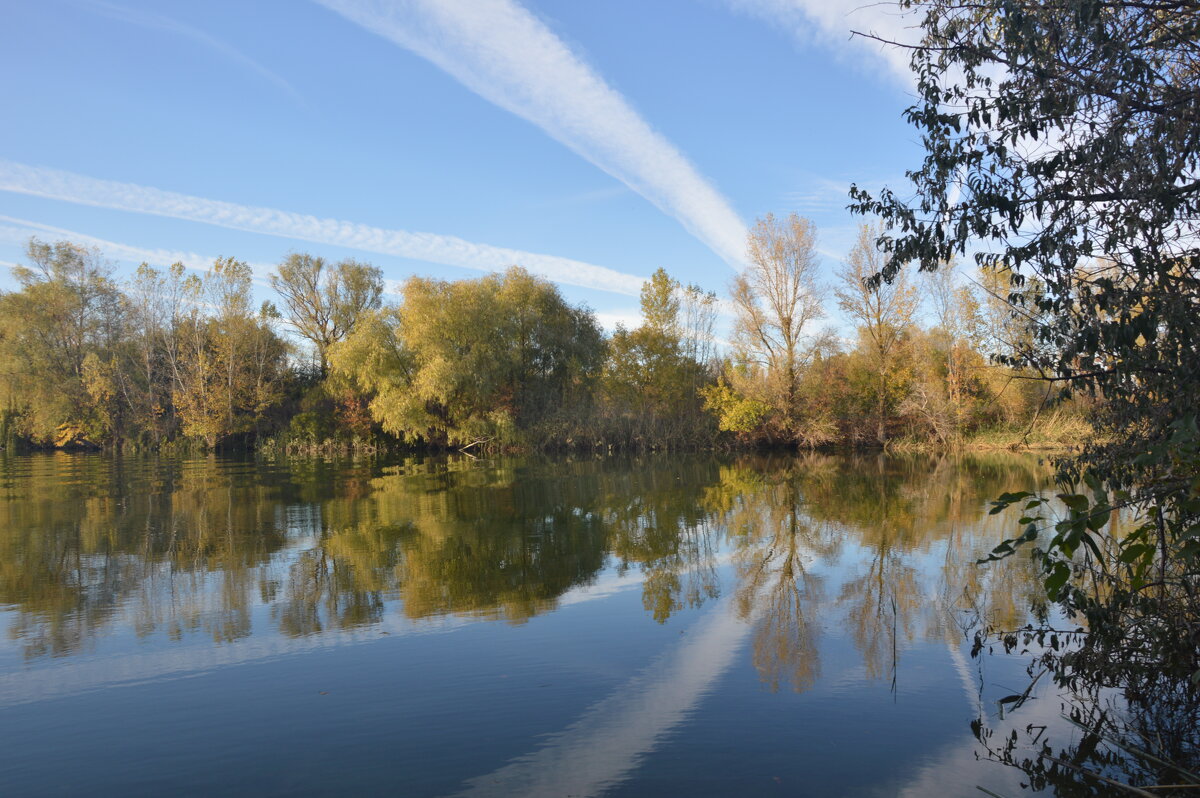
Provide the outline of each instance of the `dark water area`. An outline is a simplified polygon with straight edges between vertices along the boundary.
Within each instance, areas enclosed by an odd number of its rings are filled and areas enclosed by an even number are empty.
[[[1040,589],[1026,557],[981,569],[974,561],[1014,530],[1012,518],[988,515],[988,501],[1003,492],[1046,485],[1050,469],[1031,456],[721,458],[667,455],[640,458],[358,461],[113,458],[62,454],[0,459],[0,791],[5,795],[855,795],[973,795],[977,784],[1006,795],[1019,792],[1019,774],[979,758],[970,722],[996,716],[996,698],[1028,684],[1020,657],[970,657],[970,630],[981,621],[1011,627],[1024,623]]]

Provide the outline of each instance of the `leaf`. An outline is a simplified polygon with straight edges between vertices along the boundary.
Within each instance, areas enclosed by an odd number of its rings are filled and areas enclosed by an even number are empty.
[[[1123,563],[1129,564],[1141,559],[1148,554],[1152,554],[1155,548],[1148,544],[1139,544],[1130,545],[1124,548],[1119,555],[1119,560]]]
[[[1053,600],[1057,600],[1062,589],[1065,585],[1070,576],[1070,568],[1065,562],[1056,562],[1053,567],[1052,572],[1045,580],[1044,585],[1047,595]]]
[[[1088,498],[1080,494],[1071,494],[1061,493],[1056,496],[1071,510],[1077,513],[1085,511],[1089,507],[1089,502]]]
[[[1087,521],[1087,526],[1091,531],[1098,532],[1107,524],[1110,518],[1111,508],[1106,504],[1098,504],[1092,511]]]

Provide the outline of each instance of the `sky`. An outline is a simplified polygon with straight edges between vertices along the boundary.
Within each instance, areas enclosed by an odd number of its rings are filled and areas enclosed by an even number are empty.
[[[290,251],[369,261],[394,285],[413,274],[463,280],[518,264],[555,282],[569,301],[590,305],[605,326],[638,324],[638,286],[657,268],[723,296],[744,259],[746,231],[759,216],[795,212],[815,222],[826,283],[864,220],[845,211],[849,184],[904,189],[904,173],[923,157],[916,133],[902,118],[914,95],[902,52],[850,34],[853,29],[904,39],[912,24],[887,6],[855,0],[240,0],[41,0],[7,3],[0,33],[0,105],[9,121],[0,127],[0,268],[23,262],[27,239],[70,240],[99,248],[122,276],[142,262],[202,269],[220,255],[247,261],[261,280]],[[15,285],[4,268],[0,289]]]

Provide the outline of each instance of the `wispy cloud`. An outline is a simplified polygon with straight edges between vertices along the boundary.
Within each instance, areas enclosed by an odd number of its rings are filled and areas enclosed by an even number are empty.
[[[203,31],[168,17],[150,12],[128,8],[101,0],[89,0],[85,6],[108,17],[148,29],[165,31],[188,39],[227,60],[253,72],[263,79],[279,88],[297,102],[303,104],[303,99],[297,90],[285,79],[227,43],[219,40]]]
[[[782,198],[785,205],[804,215],[827,212],[845,211],[850,201],[849,194],[850,182],[835,180],[819,176],[815,176],[805,180],[805,184],[802,188],[784,193]]]
[[[576,260],[474,243],[456,237],[386,229],[350,222],[196,197],[133,184],[93,178],[69,172],[0,160],[0,190],[98,207],[174,218],[254,232],[488,272],[502,270],[514,264],[555,282],[633,296],[638,295],[644,278]]]
[[[852,31],[872,35],[891,42],[913,43],[919,38],[918,17],[914,12],[901,10],[896,2],[872,2],[868,0],[724,0],[734,10],[765,21],[788,33],[803,46],[819,43],[846,55],[866,55],[876,68],[882,68],[903,87],[911,88],[913,84],[908,51],[861,36],[852,36]]]
[[[552,205],[560,207],[565,206],[588,205],[610,201],[630,194],[629,188],[622,184],[598,189],[583,191],[549,200],[542,204],[547,206]]]
[[[56,227],[33,221],[8,216],[0,215],[0,242],[23,245],[32,237],[52,237],[59,240],[68,240],[79,245],[96,249],[109,258],[134,263],[146,263],[161,267],[180,262],[187,268],[199,271],[207,270],[212,266],[217,256],[206,256],[191,252],[172,250],[143,248],[110,241],[79,232]],[[257,281],[263,284],[274,267],[268,264],[248,263]],[[13,266],[17,265],[0,260],[0,265]]]
[[[728,263],[738,268],[744,262],[746,227],[729,203],[671,142],[651,127],[620,94],[529,11],[512,0],[407,0],[390,4],[375,0],[316,0],[362,27],[427,59],[486,100],[534,124],[556,140],[622,182],[675,219]]]
[[[594,311],[593,314],[597,320],[607,331],[612,332],[620,325],[629,330],[635,329],[641,325],[642,317],[639,311],[631,309],[626,312],[600,312]]]

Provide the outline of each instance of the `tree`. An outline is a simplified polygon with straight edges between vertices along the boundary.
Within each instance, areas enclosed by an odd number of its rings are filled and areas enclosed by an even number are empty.
[[[959,285],[957,279],[957,262],[949,261],[934,271],[925,272],[924,289],[931,306],[935,326],[944,339],[945,380],[948,396],[955,413],[954,426],[956,430],[961,426],[961,413],[966,402],[969,363],[978,348],[982,334],[982,320],[980,303],[975,293],[969,285]]]
[[[245,263],[231,258],[220,258],[202,278],[194,275],[184,278],[180,270],[174,273],[187,307],[175,324],[179,343],[173,399],[185,435],[203,440],[211,449],[230,437],[256,431],[264,411],[279,399],[286,348],[271,327],[273,310],[266,305],[256,314],[251,308],[251,271]]]
[[[173,324],[177,316],[178,296],[170,290],[177,284],[169,271],[167,277],[146,263],[141,263],[127,289],[130,332],[133,338],[129,361],[131,403],[139,428],[149,434],[150,442],[157,447],[170,432],[173,419],[169,412],[172,371]]]
[[[414,277],[405,282],[401,306],[373,315],[331,352],[334,372],[372,393],[371,412],[387,431],[432,443],[462,446],[484,441],[511,443],[516,435],[565,421],[589,393],[603,363],[604,340],[589,310],[568,305],[553,285],[515,266],[502,275],[452,282]]]
[[[883,257],[874,244],[875,231],[867,224],[860,227],[857,241],[837,274],[842,282],[836,291],[839,307],[858,323],[862,334],[868,342],[875,373],[876,439],[881,446],[887,444],[887,425],[890,409],[896,401],[890,384],[894,379],[902,343],[912,324],[918,305],[918,295],[903,274],[898,272],[890,282],[877,282],[870,279],[882,269]]]
[[[715,297],[692,285],[685,289],[661,267],[643,285],[640,297],[643,324],[631,331],[619,325],[610,340],[603,381],[605,399],[615,427],[609,433],[642,444],[678,442],[706,432],[698,393],[709,381],[707,364],[698,360],[711,347],[712,313]]]
[[[805,338],[809,324],[822,316],[821,298],[815,282],[818,261],[815,230],[811,222],[793,213],[783,222],[769,214],[758,221],[748,236],[748,269],[733,280],[731,296],[735,311],[734,341],[739,356],[764,375],[769,386],[767,395],[780,414],[785,436],[794,437],[797,420],[797,393],[801,372],[809,354]]]
[[[904,3],[922,12],[923,37],[911,54],[919,99],[906,115],[921,132],[927,156],[910,175],[916,191],[909,201],[886,189],[878,197],[854,187],[855,210],[883,217],[890,230],[880,241],[889,254],[880,277],[893,280],[905,262],[916,261],[926,270],[977,247],[980,268],[1009,276],[1008,304],[1034,322],[1035,345],[1015,351],[1009,362],[1064,390],[1099,396],[1093,420],[1104,435],[1080,456],[1059,461],[1064,482],[1085,476],[1093,492],[1066,492],[1070,513],[1039,546],[1048,594],[1089,619],[1085,650],[1059,673],[1091,663],[1117,684],[1200,671],[1200,644],[1186,632],[1200,619],[1200,501],[1196,478],[1200,468],[1195,399],[1200,390],[1200,96],[1195,90],[1200,68],[1195,9],[1190,3],[1075,0],[1047,3],[1030,0],[929,0]],[[1139,509],[1146,522],[1107,550],[1101,530],[1114,504]],[[1096,560],[1096,591],[1069,584],[1074,553],[1082,547]],[[1033,523],[1019,539],[1000,545],[996,557],[1036,538],[1041,520],[1031,511]]]
[[[0,360],[8,413],[23,415],[25,432],[43,443],[56,438],[67,443],[76,438],[107,440],[120,435],[122,405],[113,401],[114,384],[107,373],[124,334],[125,303],[111,276],[111,267],[102,260],[98,252],[63,241],[51,245],[31,238],[26,253],[32,266],[19,266],[12,270],[21,290],[0,296]]]
[[[320,377],[327,374],[329,348],[347,336],[363,313],[379,308],[383,287],[382,273],[378,268],[349,259],[330,265],[322,258],[303,253],[293,253],[288,256],[268,281],[283,301],[288,322],[314,346]]]
[[[704,290],[694,283],[678,290],[680,305],[679,321],[682,351],[684,356],[699,366],[698,374],[714,370],[715,349],[714,344],[718,302],[715,292]],[[698,389],[700,385],[694,385],[693,389]]]

